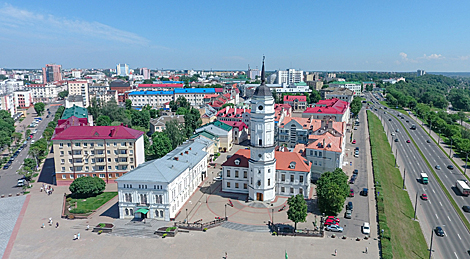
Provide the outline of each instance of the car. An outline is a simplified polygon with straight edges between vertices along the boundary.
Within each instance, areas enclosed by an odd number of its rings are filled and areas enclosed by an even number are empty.
[[[10,165],[9,164],[5,164],[3,168],[5,170],[7,170],[8,169]]]
[[[354,130],[357,130],[357,127],[354,127]]]
[[[448,165],[447,167],[448,169],[453,170],[454,169],[453,165]]]
[[[347,211],[349,208],[349,210],[353,210],[353,205],[352,201],[349,201],[347,205],[346,206]]]
[[[36,129],[31,132],[34,134],[38,133],[37,132],[37,129]]]
[[[435,169],[440,170],[441,168],[438,164],[437,166],[436,164]]]
[[[212,179],[215,181],[218,181],[222,180],[222,177],[220,176],[218,176]]]
[[[358,169],[354,169],[353,174],[356,175],[358,174]]]
[[[407,124],[409,121],[410,120],[406,120]]]
[[[46,118],[49,118],[49,115],[47,115]]]
[[[364,222],[362,228],[363,235],[364,234],[370,234],[370,224],[368,222]]]
[[[464,212],[470,212],[470,206],[466,205],[465,204],[462,208]]]
[[[441,237],[445,236],[445,232],[444,231],[442,228],[443,227],[438,226],[435,228],[435,232],[437,236],[443,236]]]
[[[354,197],[354,190],[352,189],[350,189],[349,197]]]
[[[361,195],[364,196],[368,196],[368,189],[367,188],[363,188],[362,192],[361,190]]]
[[[349,182],[350,184],[354,184],[357,176],[355,175],[353,175],[350,180]]]
[[[427,201],[428,200],[428,196],[424,193],[420,196],[422,200]]]
[[[330,220],[327,219],[324,224],[324,226],[334,225],[338,225],[338,222],[335,221],[330,219]]]
[[[399,132],[399,129],[396,129],[396,132]]]
[[[409,140],[407,140],[406,143],[411,143],[411,141]]]
[[[395,133],[393,132],[390,134],[393,136],[395,136]]]
[[[389,117],[389,121],[392,121],[391,117],[390,119]]]
[[[352,144],[356,144],[356,140],[354,139],[352,143]]]
[[[22,179],[20,179],[19,181],[18,179],[17,185],[18,187],[22,187],[22,186],[26,185],[26,180]]]
[[[328,225],[326,228],[326,230],[334,232],[343,232],[343,228],[337,225]]]
[[[466,183],[467,184],[468,184],[468,180],[466,179],[459,179],[459,181],[462,181]]]
[[[345,217],[347,219],[351,219],[352,217],[352,211],[350,210],[346,210],[344,218]]]
[[[334,216],[328,216],[326,220],[332,220],[338,223],[340,223],[340,219]]]
[[[35,142],[35,140],[31,140],[31,144],[34,144]]]
[[[397,142],[400,140],[397,138],[396,137],[394,141]]]
[[[428,143],[431,143],[431,141],[429,140],[425,141]]]

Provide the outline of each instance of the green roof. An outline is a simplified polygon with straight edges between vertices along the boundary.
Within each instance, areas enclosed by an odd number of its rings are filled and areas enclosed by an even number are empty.
[[[346,84],[359,84],[360,86],[361,82],[355,81],[345,81],[347,82],[341,81],[334,81],[336,82],[332,82],[328,83],[331,85],[332,84],[337,84],[341,85]]]
[[[88,118],[88,114],[87,109],[82,107],[76,106],[74,105],[73,107],[65,109],[61,118],[62,119],[67,119],[73,116],[77,117],[78,118]]]
[[[296,83],[293,85],[298,86],[307,86],[307,83],[305,82],[298,82],[300,83]]]
[[[232,130],[232,126],[226,124],[222,122],[217,120],[218,121],[215,121],[211,123],[208,124],[211,124],[220,128],[226,131],[230,131]]]
[[[215,135],[211,133],[204,130],[205,131],[202,131],[191,136],[190,139],[193,139],[199,136],[202,136],[212,140],[214,140],[218,139],[218,136]]]

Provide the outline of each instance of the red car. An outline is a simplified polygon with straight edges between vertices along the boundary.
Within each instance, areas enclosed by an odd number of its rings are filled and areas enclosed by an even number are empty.
[[[356,144],[356,140],[354,139],[352,143],[352,144]]]
[[[409,140],[405,141],[408,143],[411,143],[411,141]]]
[[[324,224],[325,226],[334,225],[338,225],[339,223],[333,220],[328,220],[328,218]]]
[[[339,219],[334,216],[328,216],[326,220],[328,220],[326,221],[330,220],[334,221],[338,223],[340,222],[340,219]]]
[[[352,189],[350,189],[349,197],[350,195],[350,197],[354,197],[354,190]]]
[[[429,200],[428,199],[427,195],[423,193],[421,196],[421,199],[425,201]]]

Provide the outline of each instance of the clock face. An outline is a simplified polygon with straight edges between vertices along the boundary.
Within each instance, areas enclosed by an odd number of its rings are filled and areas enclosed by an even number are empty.
[[[258,155],[261,159],[262,155],[262,154],[258,154]]]
[[[263,106],[261,105],[259,106],[258,107],[259,110],[263,110]]]

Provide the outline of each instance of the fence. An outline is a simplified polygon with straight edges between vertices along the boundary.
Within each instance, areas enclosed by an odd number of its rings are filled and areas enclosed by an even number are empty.
[[[222,218],[218,217],[214,220],[209,222],[200,222],[203,220],[200,220],[196,222],[191,223],[181,222],[176,222],[175,221],[174,226],[180,228],[180,229],[193,230],[202,231],[219,226],[229,219],[227,218]]]

